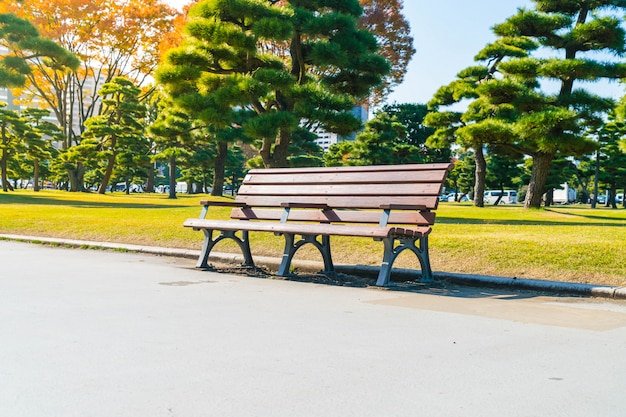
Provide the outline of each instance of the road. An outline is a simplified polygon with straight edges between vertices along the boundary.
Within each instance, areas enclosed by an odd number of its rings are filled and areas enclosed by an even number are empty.
[[[440,417],[623,416],[626,409],[626,302],[563,297],[455,287],[436,287],[413,291],[355,288],[271,279],[265,279],[195,270],[193,260],[106,251],[66,249],[0,240],[0,417],[75,417],[338,416],[432,416]]]

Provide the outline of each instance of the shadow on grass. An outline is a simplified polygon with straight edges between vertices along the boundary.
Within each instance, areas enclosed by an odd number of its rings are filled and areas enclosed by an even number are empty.
[[[505,225],[552,226],[580,226],[584,227],[613,226],[622,226],[626,224],[626,219],[618,219],[613,217],[597,216],[571,215],[597,221],[592,223],[588,221],[556,221],[549,219],[544,220],[490,219],[463,218],[451,217],[437,217],[436,224],[457,224],[480,225]],[[558,214],[565,214],[560,212]]]
[[[139,209],[144,208],[157,209],[180,208],[188,208],[190,205],[178,204],[163,204],[147,203],[143,204],[137,203],[127,203],[116,201],[107,202],[101,201],[88,201],[76,200],[60,199],[44,196],[5,195],[4,199],[0,193],[0,205],[5,204],[41,205],[58,206],[69,206],[89,208],[102,208]]]
[[[578,212],[569,211],[565,212],[546,208],[545,211],[547,211],[576,218],[580,218],[580,217],[592,220],[606,220],[608,221],[626,223],[626,212],[624,212],[624,219],[619,219],[614,217],[606,216],[595,215],[593,211],[587,210],[584,215],[582,211]],[[613,210],[618,210],[621,208],[619,207]]]

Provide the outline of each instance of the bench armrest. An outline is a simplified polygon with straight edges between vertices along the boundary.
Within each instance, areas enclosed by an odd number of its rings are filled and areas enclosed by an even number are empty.
[[[424,205],[420,205],[398,204],[382,204],[379,208],[386,210],[428,210],[428,208]]]
[[[203,200],[199,202],[203,207],[200,214],[199,219],[205,219],[208,212],[210,206],[223,207],[239,207],[243,208],[248,206],[244,202],[226,201],[217,201]]]
[[[233,207],[245,207],[247,204],[243,202],[227,201],[216,201],[202,200],[199,204],[206,207],[211,206]]]
[[[330,208],[327,204],[323,203],[310,203],[288,202],[283,202],[282,204],[281,202],[281,207],[288,208],[309,208],[328,209]]]

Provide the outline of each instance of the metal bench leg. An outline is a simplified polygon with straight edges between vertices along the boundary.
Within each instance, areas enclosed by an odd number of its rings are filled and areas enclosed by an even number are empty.
[[[428,236],[423,236],[425,237],[420,238],[420,255],[418,255],[419,260],[420,259],[422,267],[422,275],[420,281],[426,283],[433,282],[434,280],[430,263],[428,247]]]
[[[281,263],[278,270],[277,275],[283,277],[288,275],[291,264],[292,259],[297,249],[294,244],[295,240],[295,235],[291,234],[284,234],[285,241],[285,245]]]
[[[200,256],[196,265],[197,268],[208,268],[208,259],[211,251],[217,243],[224,239],[231,239],[235,241],[241,249],[244,260],[243,265],[250,266],[254,266],[254,264],[250,248],[249,239],[249,235],[247,231],[242,231],[242,237],[240,238],[235,235],[236,231],[221,231],[219,235],[213,240],[213,234],[214,230],[208,229],[201,229],[204,233],[204,239]]]
[[[391,268],[395,259],[397,255],[394,252],[394,238],[386,238],[382,239],[384,246],[384,250],[383,259],[376,284],[378,286],[385,286],[389,284],[391,272]]]
[[[335,273],[334,265],[332,259],[330,243],[330,236],[322,236],[322,242],[320,246],[317,247],[322,255],[324,263],[324,273]]]
[[[383,259],[376,285],[379,286],[385,286],[389,284],[393,264],[398,255],[405,249],[409,249],[417,256],[421,269],[421,277],[420,282],[428,283],[433,281],[433,277],[429,259],[428,246],[428,238],[425,236],[418,239],[398,239],[400,243],[395,247],[395,238],[388,238],[382,239],[384,246],[384,250]],[[414,244],[419,240],[419,248]]]
[[[428,236],[420,237],[420,255],[418,255],[422,265],[422,278],[419,282],[432,282],[434,281],[432,268],[431,270],[430,265],[430,255],[428,252]]]
[[[196,265],[196,268],[208,268],[208,258],[211,251],[216,242],[212,238],[213,230],[202,229],[204,236],[204,241],[203,241],[201,253]]]
[[[317,240],[317,235],[303,235],[299,241],[295,242],[295,235],[291,234],[284,234],[285,240],[285,245],[281,263],[277,273],[278,276],[288,276],[293,258],[297,250],[305,244],[310,243],[317,247],[323,257],[324,265],[324,273],[330,273],[334,272],[334,267],[330,250],[330,236],[321,236],[321,242]]]
[[[233,238],[239,245],[242,251],[243,257],[244,257],[244,261],[243,265],[248,266],[254,266],[254,262],[252,256],[250,246],[249,235],[249,231],[242,231],[242,239]]]

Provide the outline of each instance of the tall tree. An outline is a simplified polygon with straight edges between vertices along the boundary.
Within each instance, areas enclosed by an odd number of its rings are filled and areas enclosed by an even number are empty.
[[[155,144],[157,152],[153,157],[154,161],[167,162],[169,170],[169,193],[168,198],[172,199],[176,199],[176,188],[178,172],[177,161],[181,158],[190,155],[188,150],[194,143],[192,132],[194,129],[193,123],[188,114],[173,106],[172,102],[166,97],[159,97],[157,105],[159,109],[157,118],[149,127],[148,131]]]
[[[292,138],[300,135],[302,121],[316,122],[324,130],[345,135],[359,129],[360,121],[351,114],[354,103],[368,96],[371,87],[378,85],[389,69],[387,62],[378,54],[375,38],[368,31],[356,28],[362,11],[357,0],[338,2],[328,0],[319,2],[287,1],[283,2],[243,0],[235,2],[224,0],[205,0],[191,8],[186,28],[187,38],[181,47],[170,51],[157,76],[179,106],[196,113],[199,120],[225,128],[232,125],[237,112],[243,109],[253,109],[257,116],[244,121],[243,128],[247,134],[258,139],[259,153],[266,167],[287,167]]]
[[[425,124],[425,119],[429,112],[428,106],[424,104],[414,103],[393,104],[383,106],[381,110],[393,116],[406,127],[406,136],[402,138],[398,138],[398,143],[402,143],[414,146],[419,148],[422,155],[420,162],[449,162],[451,159],[451,151],[449,146],[445,146],[441,148],[429,146],[427,143],[428,138],[435,133],[435,129]]]
[[[474,188],[474,206],[483,208],[486,176],[486,160],[483,149],[485,143],[494,135],[501,134],[503,129],[502,123],[498,123],[494,120],[503,112],[506,116],[511,111],[495,106],[491,106],[482,99],[478,90],[483,83],[491,77],[495,67],[473,66],[463,70],[457,75],[457,79],[448,85],[440,87],[428,105],[432,111],[425,116],[424,124],[434,129],[434,133],[427,139],[427,144],[435,148],[448,149],[455,143],[460,144],[463,150],[471,150],[473,154],[475,183]],[[453,110],[440,111],[440,106],[448,106],[466,99],[474,100],[465,112]]]
[[[520,185],[518,182],[523,170],[522,166],[523,162],[522,156],[516,153],[508,152],[502,152],[498,153],[498,149],[491,149],[492,152],[488,152],[487,159],[487,166],[486,185],[492,189],[503,191],[508,188],[516,188]],[[502,193],[494,202],[494,205],[499,204],[502,197]]]
[[[394,88],[403,82],[409,63],[416,51],[414,47],[414,40],[410,33],[410,24],[402,13],[404,0],[358,0],[363,9],[363,13],[358,23],[359,27],[369,30],[375,35],[380,48],[378,52],[391,63],[391,71],[385,76],[382,84],[374,88],[370,103],[376,105],[384,102],[387,97]]]
[[[42,163],[50,160],[57,152],[52,143],[52,141],[58,142],[63,139],[59,127],[55,124],[44,119],[50,115],[50,111],[43,109],[28,108],[21,112],[29,128],[24,135],[25,155],[27,160],[32,163],[33,191],[40,191],[40,175]]]
[[[395,118],[387,113],[383,112],[378,112],[375,117],[367,122],[364,130],[358,134],[354,143],[354,158],[357,162],[356,165],[382,165],[394,163],[395,150],[393,146],[397,144],[398,139],[406,136],[406,127]],[[419,155],[419,148],[414,147],[416,155]]]
[[[103,85],[117,76],[124,76],[139,85],[151,75],[160,57],[160,47],[173,29],[172,22],[178,13],[161,0],[124,0],[120,1],[100,0],[24,0],[10,3],[7,8],[16,14],[33,22],[40,32],[81,58],[82,65],[73,73],[54,72],[44,66],[45,61],[35,67],[29,79],[31,97],[53,111],[66,137],[62,150],[75,154],[70,148],[79,144],[85,129],[85,120],[100,113],[102,101],[98,92]],[[83,191],[85,166],[81,163],[70,163],[74,155],[64,156],[72,191]]]
[[[602,62],[594,59],[599,53],[622,54],[625,50],[624,30],[621,26],[621,20],[615,12],[626,10],[626,4],[622,0],[574,1],[534,0],[535,10],[522,9],[503,23],[494,26],[493,31],[499,38],[480,52],[475,59],[486,63],[476,69],[485,73],[467,90],[450,90],[447,98],[474,97],[469,110],[462,119],[473,124],[463,127],[458,133],[475,140],[476,145],[486,143],[501,146],[531,157],[533,162],[525,204],[525,208],[540,207],[551,163],[556,155],[580,155],[592,150],[596,144],[586,136],[585,128],[597,124],[612,106],[612,100],[597,96],[584,89],[576,89],[577,83],[596,81],[602,79],[618,79],[626,77],[626,65],[616,62]],[[546,86],[546,82],[556,85],[557,92],[552,94]]]
[[[595,145],[585,134],[585,127],[597,123],[613,105],[612,100],[600,97],[584,89],[575,88],[581,81],[586,83],[604,79],[620,79],[626,77],[626,65],[616,62],[605,62],[594,59],[600,53],[622,55],[626,50],[625,35],[620,14],[626,11],[626,3],[622,0],[571,0],[567,1],[535,0],[535,10],[519,9],[518,13],[492,29],[499,39],[490,47],[485,48],[476,58],[496,63],[498,71],[504,75],[504,79],[493,79],[486,88],[485,94],[492,103],[508,103],[519,113],[506,145],[532,157],[533,165],[525,203],[525,208],[540,207],[551,163],[558,153],[564,156],[588,153]],[[527,48],[528,56],[521,56],[515,45],[528,40],[533,42],[543,50],[548,50],[549,54],[534,54]],[[556,82],[558,91],[554,93],[547,92],[542,81]]]
[[[6,109],[5,103],[0,103],[0,180],[4,192],[13,191],[13,186],[9,183],[8,168],[10,159],[19,152],[22,141],[23,134],[29,129],[23,118],[14,110]]]
[[[398,120],[396,116],[381,110],[370,120],[366,124],[364,130],[357,134],[354,141],[346,141],[333,144],[324,155],[325,163],[329,166],[352,165],[376,165],[420,163],[424,162],[425,156],[422,148],[407,142],[407,127]]]
[[[84,134],[85,138],[95,139],[99,141],[99,152],[106,160],[105,169],[98,192],[104,194],[112,176],[119,155],[136,154],[130,150],[136,150],[136,144],[142,141],[144,128],[142,119],[146,111],[145,106],[140,103],[139,98],[141,90],[128,79],[121,77],[116,77],[110,82],[103,85],[99,93],[104,97],[102,114],[92,117],[85,122],[87,129]]]
[[[600,162],[599,178],[601,183],[605,184],[609,190],[609,197],[605,205],[617,208],[615,197],[619,188],[626,189],[626,150],[620,149],[620,143],[626,136],[626,123],[613,119],[605,123],[598,133],[598,137],[600,148],[599,156]]]

